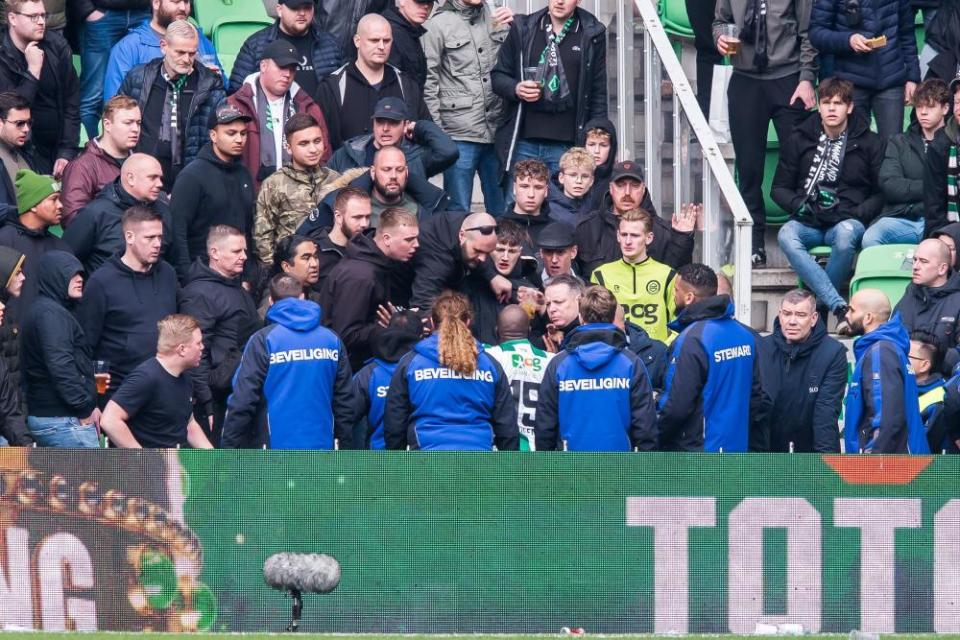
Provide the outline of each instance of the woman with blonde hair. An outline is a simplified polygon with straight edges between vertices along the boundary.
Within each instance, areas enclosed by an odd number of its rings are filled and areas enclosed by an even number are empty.
[[[518,450],[519,440],[515,404],[512,399],[508,380],[496,360],[484,352],[469,330],[473,317],[469,300],[459,293],[445,292],[434,301],[432,315],[435,331],[431,336],[419,342],[397,365],[388,393],[384,421],[384,435],[387,449],[403,449],[476,451],[491,450],[494,444],[498,450]]]

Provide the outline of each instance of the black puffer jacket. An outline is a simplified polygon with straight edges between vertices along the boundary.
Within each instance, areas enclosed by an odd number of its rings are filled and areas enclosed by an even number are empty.
[[[412,78],[422,90],[426,80],[426,60],[420,39],[427,31],[424,27],[412,24],[403,17],[392,3],[384,12],[383,15],[391,25],[393,40],[388,62]]]
[[[858,220],[866,226],[880,213],[883,203],[883,193],[878,180],[884,153],[884,141],[869,129],[869,119],[859,110],[854,110],[848,121],[848,136],[842,168],[836,185],[832,185],[836,192],[837,204],[829,209],[807,203],[804,187],[817,147],[822,128],[819,116],[812,115],[799,125],[787,142],[782,144],[778,163],[771,190],[771,198],[796,220],[808,226],[824,229],[851,218]]]
[[[212,71],[198,61],[194,65],[194,73],[198,74],[197,88],[193,95],[187,110],[185,143],[182,158],[182,166],[186,165],[196,158],[200,150],[209,141],[209,126],[210,116],[217,106],[226,96],[221,75]],[[163,57],[138,66],[130,70],[124,79],[118,93],[132,98],[137,101],[141,113],[145,113],[146,107],[163,62]],[[149,152],[153,150],[140,148],[147,142],[142,136],[140,144],[136,150]]]
[[[38,289],[37,271],[45,254],[53,250],[71,252],[70,246],[47,230],[35,231],[22,225],[15,211],[4,219],[0,228],[0,246],[11,247],[25,256],[23,271],[26,277],[20,297],[10,299],[5,314],[5,324],[20,324],[26,312],[31,306],[37,295]]]
[[[75,256],[82,262],[87,272],[91,274],[115,254],[124,251],[126,245],[123,235],[121,220],[125,211],[135,205],[146,206],[156,211],[163,219],[162,257],[172,265],[177,265],[176,246],[173,241],[173,228],[168,196],[162,192],[154,203],[137,200],[124,189],[119,178],[103,188],[96,198],[78,212],[77,216],[64,233],[63,239],[70,247]]]
[[[22,371],[29,415],[43,417],[67,417],[84,418],[90,415],[96,407],[97,396],[91,352],[81,327],[72,313],[75,301],[68,296],[68,286],[71,279],[83,270],[79,261],[68,252],[52,251],[45,255],[36,275],[38,281],[39,295],[29,310],[22,324]]]
[[[226,398],[231,389],[233,376],[240,361],[243,349],[250,336],[261,327],[254,300],[242,286],[240,277],[230,279],[219,274],[199,259],[192,266],[181,296],[180,312],[195,317],[203,334],[204,350],[200,365],[193,374],[194,388],[197,403],[204,409],[206,415],[213,415],[213,400],[215,395],[221,400]]]
[[[935,336],[942,353],[947,354],[957,347],[958,330],[960,330],[960,272],[954,271],[944,285],[935,288],[922,286],[912,283],[908,285],[903,297],[894,309],[900,313],[902,322],[909,332],[917,330],[925,331]],[[956,362],[955,354],[950,357],[950,362]]]
[[[368,13],[381,13],[388,7],[388,0],[318,0],[315,4],[316,8],[315,21],[321,29],[330,34],[337,42],[343,51],[349,55],[355,51],[351,40],[356,31],[357,24],[362,16]]]
[[[765,391],[773,403],[767,426],[771,452],[790,452],[792,443],[793,452],[811,452],[828,453],[840,451],[838,419],[842,406],[847,375],[846,349],[838,341],[828,336],[824,323],[819,321],[806,341],[794,344],[788,343],[781,330],[778,317],[774,323],[774,333],[759,340],[761,380]]]
[[[921,220],[924,214],[924,174],[926,149],[920,124],[914,121],[905,132],[891,136],[887,142],[879,179],[885,201],[880,217],[899,217],[912,220]]]
[[[522,76],[522,68],[532,65],[531,60],[540,53],[532,51],[536,30],[548,11],[544,8],[528,16],[516,15],[507,38],[499,50],[497,63],[490,76],[494,92],[504,99],[509,111],[506,121],[497,131],[495,144],[501,163],[501,169],[503,176],[511,166],[526,104],[517,98],[515,89]],[[575,102],[577,128],[575,142],[577,146],[583,146],[587,122],[593,119],[607,117],[606,29],[590,12],[577,8],[576,15],[582,28],[581,55],[578,86],[570,88]]]
[[[255,202],[254,181],[249,171],[239,158],[232,162],[223,162],[214,152],[211,145],[207,144],[201,150],[197,158],[179,173],[172,191],[170,208],[172,212],[174,241],[178,260],[177,270],[181,277],[187,273],[192,262],[206,255],[206,240],[210,228],[215,225],[225,224],[234,227],[247,234],[249,244],[251,240]]]

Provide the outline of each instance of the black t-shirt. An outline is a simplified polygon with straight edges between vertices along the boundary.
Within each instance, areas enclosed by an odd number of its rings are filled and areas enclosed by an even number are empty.
[[[192,385],[190,375],[185,373],[176,378],[166,371],[156,358],[150,358],[131,372],[111,399],[128,413],[127,425],[141,446],[147,448],[173,448],[178,445],[187,446],[187,428],[192,412]]]
[[[314,40],[312,35],[309,31],[301,36],[293,36],[280,32],[281,37],[292,45],[296,50],[300,60],[295,78],[297,84],[315,101],[317,101],[318,83],[313,63],[313,52]]]
[[[582,37],[582,29],[579,19],[575,21],[559,45],[560,57],[571,93],[572,103],[571,108],[559,113],[544,111],[542,101],[526,103],[524,119],[519,136],[522,139],[541,139],[569,143],[576,142],[576,97],[580,72]],[[545,28],[549,18],[544,17],[540,28],[535,33],[531,51],[532,55],[530,67],[537,63],[547,44]]]

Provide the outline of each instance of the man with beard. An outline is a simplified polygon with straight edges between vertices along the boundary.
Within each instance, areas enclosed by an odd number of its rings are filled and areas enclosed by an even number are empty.
[[[325,312],[324,323],[342,338],[350,356],[351,365],[358,369],[372,354],[371,347],[376,337],[384,328],[378,321],[378,311],[382,308],[404,306],[410,294],[403,289],[399,277],[416,253],[418,246],[419,227],[416,217],[403,209],[389,208],[383,213],[374,238],[360,234],[349,244],[347,257],[338,263],[324,281],[320,303]]]
[[[764,451],[768,446],[764,428],[770,402],[761,386],[757,345],[759,339],[752,330],[734,319],[734,304],[727,295],[717,295],[718,280],[715,273],[706,265],[694,263],[683,267],[677,273],[674,294],[678,315],[669,327],[680,334],[673,342],[664,390],[658,401],[659,417],[658,427],[660,449],[667,451],[688,451],[736,453],[751,450]]]
[[[127,73],[135,67],[163,56],[160,44],[168,26],[175,21],[187,20],[191,13],[191,0],[152,0],[152,17],[129,32],[111,49],[103,78],[102,97],[104,103],[116,95]],[[219,73],[227,80],[218,59],[215,48],[210,40],[200,31],[199,36],[198,56],[201,60],[208,59],[214,60]],[[95,135],[96,125],[94,124],[91,136]]]
[[[209,143],[202,148],[197,158],[183,169],[175,182],[171,199],[175,240],[180,263],[178,270],[185,274],[192,262],[206,254],[206,239],[210,228],[215,225],[225,224],[241,230],[250,238],[253,226],[254,192],[253,178],[242,162],[242,156],[248,140],[247,132],[251,119],[229,102],[223,101],[215,111],[209,125]]]
[[[361,190],[353,187],[347,187],[336,192],[333,208],[333,226],[317,230],[311,237],[317,242],[319,253],[319,277],[318,290],[322,285],[328,275],[344,256],[349,242],[370,228],[371,208],[370,195]]]
[[[124,162],[118,179],[105,186],[96,199],[82,209],[63,235],[63,239],[71,248],[76,257],[83,263],[87,273],[91,274],[115,254],[125,248],[121,221],[124,211],[135,205],[141,205],[154,210],[161,216],[163,223],[162,253],[166,261],[173,265],[179,264],[173,239],[173,229],[168,197],[162,190],[162,173],[159,161],[145,154],[135,153]]]
[[[271,264],[274,246],[279,238],[293,234],[317,207],[317,203],[330,191],[335,188],[333,184],[340,174],[322,165],[321,161],[325,146],[320,124],[313,116],[300,112],[289,118],[284,128],[287,149],[290,154],[290,162],[263,182],[257,198],[253,237],[259,258],[265,264]]]
[[[428,178],[440,173],[457,161],[458,153],[457,146],[446,133],[428,119],[410,120],[404,101],[399,98],[387,97],[378,101],[373,114],[373,133],[361,135],[346,141],[331,157],[327,166],[342,173],[351,168],[371,166],[376,150],[389,146],[397,146],[404,152],[410,171]]]
[[[808,291],[796,288],[783,296],[772,334],[760,340],[760,368],[764,389],[773,403],[768,424],[771,452],[836,453],[840,451],[838,420],[841,411],[847,374],[846,348],[827,334],[826,325],[820,319],[816,309],[816,298]]]
[[[910,345],[909,335],[898,314],[891,316],[891,306],[884,292],[874,289],[862,289],[851,298],[846,317],[851,335],[863,336],[853,344],[857,360],[849,385],[845,406],[845,452],[850,453],[866,453],[883,454],[898,453],[927,454],[929,450],[919,408],[916,377],[909,361]]]
[[[227,399],[232,389],[232,381],[248,339],[261,325],[253,299],[240,283],[247,257],[245,234],[225,225],[216,225],[210,229],[207,242],[207,262],[200,259],[194,262],[181,295],[180,312],[196,319],[203,334],[204,350],[200,365],[193,374],[195,414],[215,447],[219,445]]]
[[[264,47],[258,73],[252,73],[241,81],[242,85],[228,100],[252,121],[248,126],[248,141],[242,156],[243,162],[254,179],[254,190],[259,189],[260,183],[290,161],[289,153],[285,146],[284,126],[295,113],[308,113],[319,123],[324,141],[329,139],[324,116],[310,94],[294,81],[298,60],[296,48],[285,40],[279,38]],[[326,144],[320,162],[326,162],[330,156],[331,150]]]
[[[157,321],[177,311],[178,280],[174,269],[160,258],[164,221],[155,210],[141,206],[133,206],[122,215],[122,228],[126,247],[123,253],[111,257],[88,279],[77,316],[94,359],[108,361],[110,368],[110,385],[104,399],[109,399],[120,386],[128,374],[155,353],[158,335]]]
[[[80,91],[69,45],[59,33],[46,31],[45,8],[41,0],[10,0],[4,4],[3,13],[6,25],[0,38],[0,91],[15,91],[28,100],[31,106],[32,128],[31,137],[39,169],[59,179],[68,162],[76,156],[80,123],[79,109]]]
[[[230,91],[237,91],[251,74],[255,73],[258,66],[266,56],[265,52],[269,45],[279,40],[293,47],[297,62],[295,73],[296,84],[312,98],[316,96],[319,83],[342,64],[342,52],[335,40],[314,21],[315,7],[313,0],[278,0],[276,5],[278,18],[275,23],[249,36],[239,51],[230,76]]]
[[[22,169],[33,169],[34,161],[27,145],[32,125],[30,103],[22,96],[14,92],[2,92],[0,96],[0,160],[2,164],[0,168],[0,219],[4,216],[3,206],[7,205],[10,209],[15,209],[17,204],[14,180],[18,171]]]
[[[603,198],[601,208],[580,221],[576,228],[576,243],[579,248],[577,259],[579,274],[590,274],[600,265],[620,259],[620,251],[617,235],[617,222],[620,215],[627,211],[639,208],[648,212],[652,218],[654,239],[648,248],[648,256],[675,269],[692,262],[696,224],[703,206],[694,204],[682,204],[679,212],[674,214],[670,223],[662,219],[654,208],[645,184],[641,167],[631,160],[615,164],[612,171],[607,195]]]

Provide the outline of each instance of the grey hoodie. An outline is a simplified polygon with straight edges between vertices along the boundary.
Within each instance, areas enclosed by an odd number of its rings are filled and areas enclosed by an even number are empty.
[[[808,39],[812,0],[767,0],[767,14],[766,21],[768,66],[762,72],[756,69],[754,62],[754,42],[741,42],[739,53],[730,58],[736,71],[750,77],[760,79],[777,79],[799,72],[801,81],[816,82],[818,68],[817,52]],[[752,3],[748,0],[717,0],[713,30],[714,43],[721,33],[724,24],[734,23],[742,29],[746,10]]]

